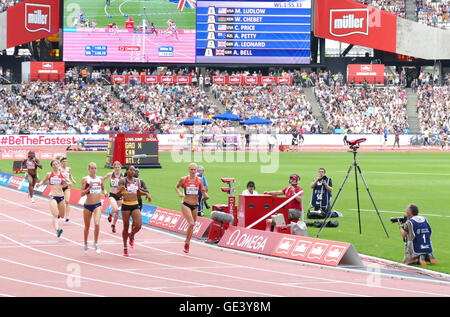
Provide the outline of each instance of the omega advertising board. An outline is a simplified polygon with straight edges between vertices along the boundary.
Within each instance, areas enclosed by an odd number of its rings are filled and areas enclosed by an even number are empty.
[[[317,0],[315,12],[315,35],[319,37],[347,43],[381,50],[389,52],[396,52],[397,15],[358,3],[354,1],[346,0],[334,1],[336,0]]]

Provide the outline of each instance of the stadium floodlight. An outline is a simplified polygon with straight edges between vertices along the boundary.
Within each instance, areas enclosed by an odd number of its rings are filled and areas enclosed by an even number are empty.
[[[361,226],[360,209],[360,205],[358,183],[358,172],[362,179],[374,207],[386,234],[387,238],[389,238],[388,233],[381,218],[380,214],[373,198],[370,192],[369,188],[358,163],[356,158],[360,144],[367,140],[362,138],[354,140],[351,141],[347,141],[347,144],[352,151],[347,151],[353,153],[354,159],[352,163],[349,168],[345,178],[332,204],[328,208],[327,212],[327,216],[316,236],[318,237],[323,229],[326,225],[332,213],[332,209],[339,197],[342,190],[348,179],[353,168],[355,173],[356,196],[357,200],[358,216],[359,228],[360,234],[362,233]]]

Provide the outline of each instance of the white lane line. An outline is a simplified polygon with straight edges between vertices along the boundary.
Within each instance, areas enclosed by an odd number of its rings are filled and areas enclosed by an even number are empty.
[[[200,271],[200,273],[211,274],[218,276],[228,277],[228,278],[244,280],[280,286],[284,286],[287,284],[281,283],[277,283],[269,281],[262,281],[230,275]],[[386,287],[379,285],[371,285],[370,288],[379,288],[404,292],[410,292],[435,296],[448,296],[448,294],[443,294],[428,292],[424,292],[416,290],[403,289],[399,288]],[[306,275],[286,273],[267,269],[253,268],[257,270],[269,273],[276,273],[290,276],[310,278],[314,278],[318,280],[327,281],[333,283],[338,280],[318,277],[313,277]],[[305,289],[343,294],[349,296],[361,296],[361,294],[354,294],[324,289],[301,287],[297,287],[295,288]],[[197,257],[194,259],[200,259],[209,262],[225,265],[237,265],[224,262],[212,260]],[[143,246],[145,248],[156,250],[180,256],[179,254],[161,249],[151,247]],[[366,283],[359,283],[344,281],[340,281],[343,283],[353,285],[368,287]],[[39,213],[43,213],[44,212],[29,207],[25,205],[15,203],[8,201],[9,203],[14,204],[31,209]],[[196,270],[191,270],[188,268],[182,268],[176,267],[176,269],[182,269],[197,272]],[[109,236],[119,239],[118,237],[105,232]],[[159,265],[171,267],[172,266],[160,263],[156,263]],[[145,226],[144,228],[151,231],[156,231]],[[143,262],[150,262],[140,259],[134,259]],[[374,271],[370,276],[377,275]],[[242,268],[249,268],[246,266],[239,266]],[[360,274],[362,273],[353,271],[353,273]],[[39,197],[40,199],[45,200],[43,197]],[[78,225],[82,227],[81,223],[76,225]],[[425,281],[418,279],[423,283]],[[153,265],[155,263],[150,261]],[[82,208],[76,207],[74,207],[80,209]]]

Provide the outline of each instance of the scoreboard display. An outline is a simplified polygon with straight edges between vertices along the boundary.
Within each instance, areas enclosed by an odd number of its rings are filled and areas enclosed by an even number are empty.
[[[133,165],[137,167],[151,167],[160,168],[161,166],[159,162],[159,149],[157,135],[155,134],[119,134],[115,135],[110,135],[107,152],[106,161],[106,167],[113,167],[114,161],[119,161],[124,166]]]
[[[301,0],[267,1],[263,0],[237,1],[224,1],[220,0],[210,1],[197,0],[196,35],[196,63],[247,63],[270,64],[310,64],[311,16],[311,0]]]

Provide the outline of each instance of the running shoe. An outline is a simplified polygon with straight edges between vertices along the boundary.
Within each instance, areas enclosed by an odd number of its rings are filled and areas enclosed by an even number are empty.
[[[107,219],[109,220],[107,221],[111,223],[112,221],[112,214],[110,213]]]
[[[88,245],[84,245],[84,252],[87,256],[88,252]]]
[[[113,234],[114,233],[116,233],[115,225],[113,224],[111,226]]]
[[[185,253],[189,253],[189,244],[187,244],[185,243],[184,247],[184,251]]]
[[[428,261],[429,261],[431,265],[433,265],[437,264],[437,261],[434,257],[432,253],[431,253],[427,255]]]
[[[63,232],[63,229],[59,229],[58,231],[57,229],[57,237],[59,238]]]
[[[129,240],[129,244],[131,248],[134,248],[134,237],[131,237],[130,235]]]
[[[128,257],[129,256],[128,249],[126,248],[124,248],[124,254],[123,255]]]
[[[34,197],[31,197],[31,202],[34,203],[35,203]]]
[[[421,256],[420,254],[419,260],[419,264],[423,266],[426,266],[427,264],[425,259],[425,255],[423,253]]]
[[[70,221],[68,217],[67,219],[66,217],[65,222],[69,222]]]
[[[102,253],[101,252],[101,251],[98,245],[96,244],[94,244],[95,252],[98,254]]]

